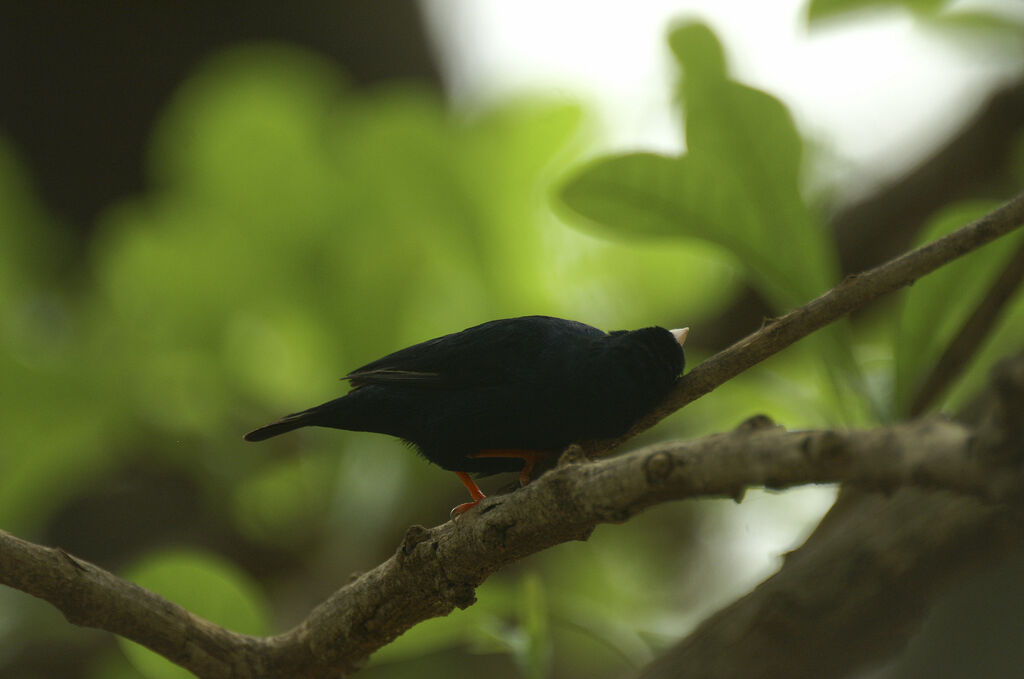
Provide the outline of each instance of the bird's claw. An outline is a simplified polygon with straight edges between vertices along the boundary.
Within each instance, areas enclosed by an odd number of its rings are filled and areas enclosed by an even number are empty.
[[[450,515],[451,520],[456,520],[465,513],[479,504],[480,500],[477,500],[465,503],[458,505],[451,510]]]

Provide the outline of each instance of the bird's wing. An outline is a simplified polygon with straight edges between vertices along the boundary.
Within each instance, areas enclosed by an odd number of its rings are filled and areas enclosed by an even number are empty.
[[[345,376],[354,387],[375,384],[444,389],[499,385],[530,378],[530,373],[536,369],[538,358],[548,353],[545,349],[552,344],[585,336],[602,336],[602,331],[580,323],[545,317],[525,317],[493,321],[405,348],[361,367]]]

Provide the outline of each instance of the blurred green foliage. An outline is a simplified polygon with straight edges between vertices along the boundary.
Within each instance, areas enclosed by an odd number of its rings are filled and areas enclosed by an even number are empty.
[[[982,248],[968,257],[957,260],[917,282],[902,295],[895,346],[895,411],[906,414],[919,388],[943,352],[977,307],[992,284],[1024,242],[1024,232],[1015,232]],[[972,359],[973,363],[988,368],[997,360],[1019,350],[1024,333],[1024,295],[1017,295],[1004,312],[1004,320]],[[918,245],[934,240],[995,209],[998,204],[987,202],[955,203],[933,218],[919,236]],[[962,405],[983,386],[989,370],[968,370],[946,402],[951,405]]]
[[[999,2],[979,3],[966,3],[953,0],[809,0],[807,14],[808,22],[813,28],[835,22],[902,11],[910,13],[917,20],[919,25],[935,29],[948,35],[966,37],[972,41],[972,46],[991,50],[993,40],[1003,41],[1006,46],[1019,50],[1024,46],[1024,24],[1010,2],[1000,6]]]
[[[816,21],[834,16],[871,10],[902,8],[923,15],[934,15],[951,3],[950,0],[812,0],[809,5],[808,17],[812,21]]]
[[[122,576],[177,603],[193,613],[215,623],[244,634],[265,635],[271,632],[267,604],[256,584],[234,565],[207,553],[178,550],[149,553],[144,559],[125,570]],[[143,675],[168,679],[188,679],[192,674],[146,648],[120,637],[119,642],[130,661]]]
[[[709,28],[692,24],[673,30],[669,43],[683,73],[679,93],[686,112],[687,155],[629,154],[597,159],[565,176],[590,147],[587,115],[573,102],[518,101],[464,117],[447,111],[436,94],[406,83],[356,92],[328,65],[305,53],[276,45],[238,49],[209,60],[178,92],[153,136],[149,191],[109,208],[83,253],[35,200],[11,149],[0,145],[0,511],[5,528],[30,538],[96,481],[140,465],[182,473],[200,487],[202,510],[221,519],[250,549],[288,551],[302,564],[255,585],[258,559],[243,570],[224,561],[216,546],[180,538],[124,566],[121,573],[237,630],[260,633],[294,624],[353,569],[370,567],[390,553],[408,522],[440,521],[462,492],[455,481],[382,436],[306,430],[260,446],[242,443],[240,433],[280,415],[336,396],[346,388],[335,379],[350,369],[402,346],[493,318],[538,313],[571,317],[607,328],[690,324],[694,334],[732,300],[746,282],[782,312],[821,293],[838,279],[834,246],[803,192],[805,145],[782,101],[729,79],[724,52]],[[429,676],[463,651],[508,655],[496,676],[613,676],[651,659],[652,642],[693,623],[684,612],[729,574],[692,557],[693,508],[663,507],[633,521],[628,531],[603,530],[588,543],[550,551],[485,583],[471,609],[418,626],[376,656],[367,676]],[[798,428],[897,414],[1008,251],[1002,242],[911,288],[900,309],[868,320],[858,334],[837,326],[779,355],[689,407],[651,436],[696,435],[725,428],[758,411]],[[126,644],[132,664],[108,654],[95,669],[94,677],[169,676],[168,671]],[[1023,335],[1017,312],[973,365],[966,383],[976,384],[990,363]],[[22,598],[12,599],[0,637],[41,614]],[[956,226],[983,207],[970,205],[938,218],[927,238]],[[556,183],[563,210],[582,231],[563,228],[550,211]]]

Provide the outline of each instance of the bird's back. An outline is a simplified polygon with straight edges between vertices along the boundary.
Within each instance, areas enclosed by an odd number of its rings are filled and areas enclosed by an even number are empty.
[[[628,332],[611,336],[586,324],[537,316],[495,321],[402,350],[358,369],[349,376],[358,387],[346,397],[348,411],[361,421],[360,429],[393,435],[414,443],[424,455],[444,468],[488,473],[516,469],[516,461],[493,459],[467,460],[465,456],[488,448],[558,452],[573,441],[617,436],[664,395],[680,370],[653,365]],[[669,333],[659,328],[672,346],[676,346]]]

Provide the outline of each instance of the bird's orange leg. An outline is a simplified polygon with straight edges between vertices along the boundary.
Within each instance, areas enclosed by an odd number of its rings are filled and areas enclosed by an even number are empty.
[[[522,459],[524,463],[520,475],[520,482],[523,487],[529,483],[532,470],[542,453],[530,450],[518,450],[490,449],[467,455],[471,458],[515,458]]]
[[[467,472],[456,471],[455,473],[470,493],[473,501],[456,506],[452,509],[450,514],[453,519],[469,510],[477,505],[480,501],[486,497]]]

